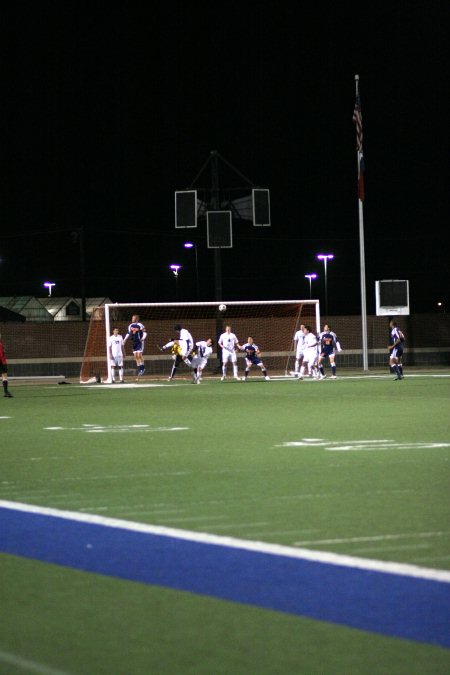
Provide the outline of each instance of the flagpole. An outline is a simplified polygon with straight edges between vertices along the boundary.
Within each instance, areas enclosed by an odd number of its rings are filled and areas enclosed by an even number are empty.
[[[364,234],[363,201],[360,197],[364,198],[361,189],[361,174],[362,148],[362,136],[361,143],[357,144],[358,189],[359,236],[360,262],[360,281],[361,303],[362,342],[363,370],[368,372],[368,351],[367,328],[366,288],[365,261]],[[359,75],[355,74],[356,101],[359,101]]]

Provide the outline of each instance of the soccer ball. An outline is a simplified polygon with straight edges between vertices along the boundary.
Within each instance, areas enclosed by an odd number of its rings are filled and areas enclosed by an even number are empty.
[[[223,312],[226,311],[227,308],[225,304],[220,304],[218,308],[219,310],[219,311]]]

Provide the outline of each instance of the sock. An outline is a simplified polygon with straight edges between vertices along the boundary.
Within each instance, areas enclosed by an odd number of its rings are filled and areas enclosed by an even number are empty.
[[[244,378],[247,379],[248,376],[250,371],[248,370],[250,369],[246,369],[244,374]]]
[[[7,380],[3,380],[2,382],[4,391],[6,394],[8,387],[8,382]]]
[[[324,369],[323,365],[320,365],[319,368],[320,373],[323,375],[326,373],[324,373]]]
[[[403,375],[403,366],[402,364],[398,364],[398,369],[400,373],[400,375],[404,376]]]
[[[297,373],[299,372],[299,361],[298,358],[295,362],[295,367],[294,372]]]
[[[267,371],[266,369],[262,369],[262,374],[265,376],[267,376]]]
[[[124,378],[124,373],[123,368],[119,368],[119,378],[122,382]]]
[[[238,376],[238,372],[237,365],[233,364],[233,371],[234,377],[237,377]]]
[[[332,374],[334,376],[336,376],[336,366],[334,365],[331,366]]]

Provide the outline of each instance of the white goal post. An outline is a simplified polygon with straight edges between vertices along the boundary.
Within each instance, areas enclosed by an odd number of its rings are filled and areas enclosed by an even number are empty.
[[[209,369],[213,369],[214,357],[221,359],[217,347],[217,339],[228,324],[243,344],[251,335],[261,349],[265,363],[270,370],[287,373],[292,369],[290,362],[295,358],[293,336],[302,324],[310,325],[313,331],[320,333],[320,308],[318,300],[296,300],[239,301],[220,301],[181,303],[110,303],[96,309],[92,314],[80,376],[80,381],[85,383],[104,379],[111,380],[111,366],[108,354],[108,340],[115,326],[124,337],[133,315],[139,315],[147,333],[144,351],[146,374],[157,377],[168,373],[168,354],[161,354],[157,347],[175,338],[174,326],[180,324],[191,332],[195,342],[210,337],[214,340],[214,352]],[[130,352],[131,346],[128,340],[125,371],[134,369],[134,360]]]

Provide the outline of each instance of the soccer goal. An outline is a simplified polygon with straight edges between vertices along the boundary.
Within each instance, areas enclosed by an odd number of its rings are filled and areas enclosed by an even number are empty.
[[[157,346],[176,338],[175,325],[180,324],[189,330],[196,342],[211,337],[214,342],[214,355],[210,358],[207,371],[211,374],[220,370],[221,355],[217,345],[218,338],[228,324],[243,345],[250,335],[262,351],[265,364],[271,373],[286,374],[293,369],[294,359],[293,336],[302,323],[308,325],[318,334],[320,330],[320,309],[318,300],[279,300],[275,301],[235,301],[180,303],[126,303],[106,304],[92,312],[79,381],[86,383],[111,379],[107,342],[114,328],[118,328],[121,335],[125,336],[133,315],[138,315],[147,332],[144,353],[146,375],[157,377],[167,375],[170,369],[170,354],[161,354]],[[125,375],[135,374],[135,366],[129,339],[126,344]]]

